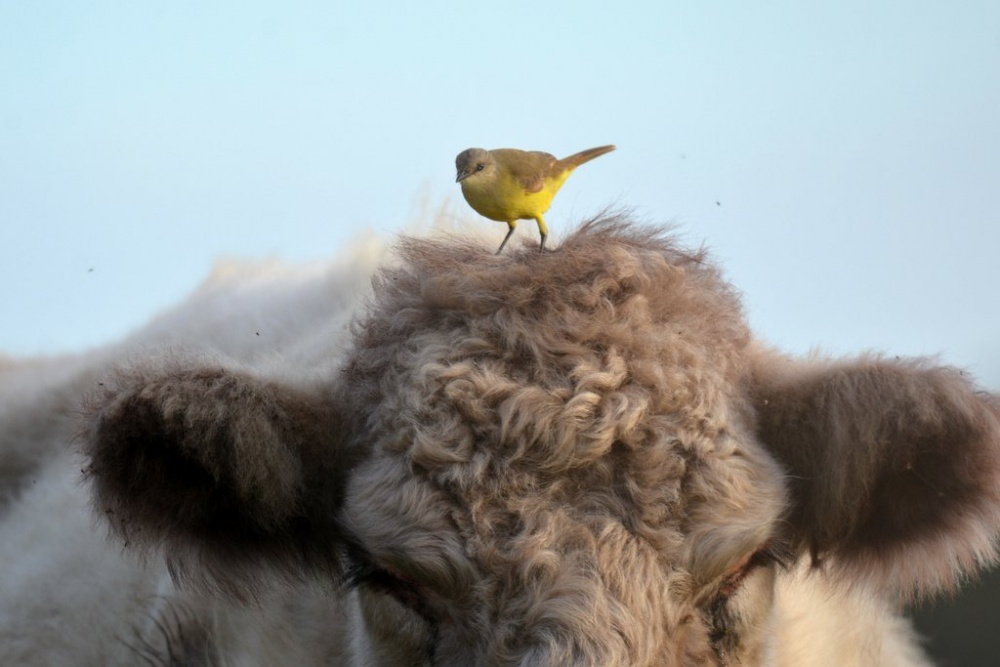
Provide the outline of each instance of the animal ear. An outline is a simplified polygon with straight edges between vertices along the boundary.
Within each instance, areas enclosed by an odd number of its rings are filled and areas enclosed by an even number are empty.
[[[995,538],[1000,527],[1000,400],[975,388],[962,371],[932,365],[924,360],[888,360],[876,357],[840,362],[823,361],[797,362],[761,350],[754,362],[753,400],[758,416],[758,436],[788,471],[793,506],[788,520],[794,547],[811,551],[815,563],[829,562],[830,570],[853,582],[863,582],[908,597],[956,586],[963,573],[973,572],[996,560]]]
[[[242,595],[270,573],[300,574],[315,568],[336,569],[343,535],[335,521],[351,461],[343,446],[343,421],[329,398],[317,390],[298,389],[216,367],[119,373],[103,383],[103,392],[92,399],[82,443],[96,508],[128,546],[144,550],[162,548],[173,575]]]

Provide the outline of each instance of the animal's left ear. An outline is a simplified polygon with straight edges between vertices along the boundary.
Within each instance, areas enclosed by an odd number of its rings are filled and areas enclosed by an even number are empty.
[[[762,350],[755,358],[752,393],[758,417],[758,436],[787,469],[793,504],[788,520],[794,543],[854,582],[864,581],[907,596],[955,586],[964,573],[971,573],[996,560],[996,539],[1000,526],[1000,402],[997,397],[976,389],[963,372],[924,361],[865,357],[856,360],[799,362]]]
[[[344,538],[336,520],[352,458],[344,449],[344,421],[326,392],[267,382],[245,373],[209,366],[152,370],[137,369],[106,379],[101,395],[93,398],[83,439],[83,452],[90,460],[85,472],[92,483],[95,509],[130,548],[161,548],[175,574],[243,594],[248,584],[274,572],[297,573],[316,568],[336,571]]]

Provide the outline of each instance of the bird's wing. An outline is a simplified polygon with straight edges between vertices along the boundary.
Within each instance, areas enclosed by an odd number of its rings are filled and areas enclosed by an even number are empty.
[[[542,190],[545,180],[556,160],[555,156],[545,152],[537,151],[524,151],[505,149],[500,149],[493,152],[496,158],[518,183],[529,193],[535,193]]]

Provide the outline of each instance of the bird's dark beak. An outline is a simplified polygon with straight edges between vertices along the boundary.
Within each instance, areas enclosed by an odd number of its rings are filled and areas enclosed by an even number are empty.
[[[461,170],[457,174],[456,179],[456,183],[460,182],[470,174],[467,172],[463,173]]]

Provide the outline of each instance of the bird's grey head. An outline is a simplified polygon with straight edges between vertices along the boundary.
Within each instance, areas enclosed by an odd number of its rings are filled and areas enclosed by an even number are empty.
[[[456,182],[460,182],[470,176],[486,169],[491,162],[491,156],[487,150],[480,148],[470,148],[460,152],[456,158],[456,169],[457,171]]]

